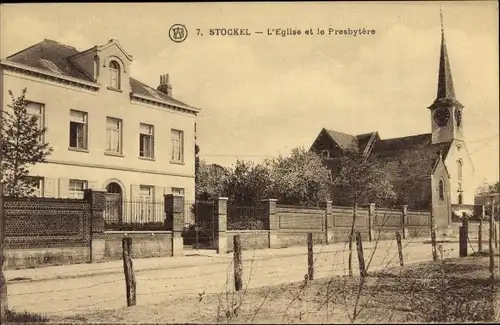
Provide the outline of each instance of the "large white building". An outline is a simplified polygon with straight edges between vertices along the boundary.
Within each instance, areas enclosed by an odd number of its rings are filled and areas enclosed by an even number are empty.
[[[70,46],[47,39],[1,60],[0,103],[4,110],[10,102],[9,89],[18,97],[26,87],[29,113],[39,115],[41,125],[48,128],[44,138],[54,149],[46,164],[35,165],[30,171],[37,180],[39,196],[61,198],[81,198],[85,188],[99,189],[115,194],[117,210],[109,212],[123,220],[132,217],[130,201],[155,201],[155,208],[141,216],[142,221],[163,221],[163,195],[170,193],[183,193],[187,200],[193,201],[195,196],[195,120],[199,109],[172,98],[172,88],[167,74],[160,76],[160,86],[153,88],[131,77],[130,72],[131,55],[126,52],[115,39],[104,45],[94,47],[81,52]]]

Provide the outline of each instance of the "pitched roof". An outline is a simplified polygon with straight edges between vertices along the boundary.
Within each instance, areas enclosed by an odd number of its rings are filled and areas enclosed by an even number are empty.
[[[375,132],[370,132],[372,133],[368,133],[357,135],[356,136],[357,140],[359,149],[361,150],[365,150],[367,145],[372,137],[373,135],[374,137]]]
[[[38,43],[12,55],[6,58],[8,61],[17,63],[67,77],[73,77],[88,82],[95,82],[92,78],[81,71],[74,65],[73,65],[69,59],[77,54],[81,53],[73,47],[51,40],[46,39]],[[130,78],[131,93],[162,101],[175,106],[181,106],[190,107],[190,106],[156,89],[145,84],[134,78]]]
[[[426,177],[431,175],[435,163],[441,151],[442,159],[445,159],[451,146],[452,141],[436,144],[432,144],[432,133],[422,134],[398,138],[380,140],[376,142],[370,154],[377,156],[381,162],[381,168],[393,175],[397,174],[403,169],[410,166],[413,174],[419,176]]]
[[[421,134],[397,138],[385,139],[380,139],[377,132],[366,133],[354,136],[343,133],[325,129],[332,138],[344,149],[351,145],[355,145],[360,150],[365,150],[368,145],[371,145],[371,150],[366,152],[372,156],[376,156],[381,163],[381,168],[395,177],[403,170],[411,169],[411,173],[421,177],[427,177],[431,175],[434,166],[441,152],[442,158],[445,159],[449,151],[452,141],[438,144],[432,144],[432,133]],[[336,169],[339,165],[338,159],[324,159],[324,163],[331,169]]]
[[[352,146],[356,147],[358,146],[358,142],[357,138],[351,135],[344,133],[336,131],[325,129],[327,132],[342,149],[346,149]]]
[[[67,58],[76,54],[79,53],[74,47],[62,44],[52,40],[46,39],[6,58],[9,61],[25,65],[69,77],[80,79],[84,81],[93,81],[91,77],[86,76],[83,72],[79,71]],[[57,68],[53,69],[52,65]]]

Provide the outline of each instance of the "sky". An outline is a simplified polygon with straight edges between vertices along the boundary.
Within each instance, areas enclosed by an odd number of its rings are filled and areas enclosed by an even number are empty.
[[[158,86],[160,74],[169,73],[174,97],[202,110],[197,119],[198,142],[201,158],[208,162],[229,166],[239,159],[261,162],[264,158],[286,155],[295,147],[309,148],[323,127],[346,133],[355,134],[377,131],[383,139],[431,132],[431,122],[428,107],[436,97],[438,64],[441,34],[439,12],[442,8],[447,46],[457,99],[465,106],[463,117],[466,141],[475,167],[477,180],[499,181],[499,88],[498,5],[496,1],[452,2],[413,2],[205,3],[6,4],[0,6],[0,57],[5,57],[47,38],[84,50],[115,38],[133,56],[131,75],[153,87]],[[209,28],[247,28],[251,36],[209,36]],[[175,24],[184,24],[188,30],[188,37],[180,44],[169,39],[169,28]],[[328,35],[329,28],[376,30],[372,35]],[[267,35],[267,29],[300,29],[303,35],[287,36]],[[305,29],[325,29],[325,35],[304,35]]]

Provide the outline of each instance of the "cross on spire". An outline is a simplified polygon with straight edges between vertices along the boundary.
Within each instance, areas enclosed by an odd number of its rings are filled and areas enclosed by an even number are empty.
[[[442,9],[440,6],[440,20],[441,28],[441,32],[444,33],[444,25],[443,20]]]

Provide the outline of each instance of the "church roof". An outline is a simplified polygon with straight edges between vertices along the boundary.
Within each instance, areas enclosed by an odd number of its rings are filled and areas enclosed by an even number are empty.
[[[395,175],[405,167],[412,166],[412,173],[422,177],[427,177],[431,175],[435,163],[441,153],[443,160],[447,157],[452,141],[436,144],[432,144],[432,133],[426,133],[404,137],[380,140],[376,141],[369,155],[376,156],[380,160],[382,168],[391,174]]]
[[[351,146],[358,147],[358,141],[356,137],[349,134],[344,133],[336,131],[325,129],[326,131],[339,146],[343,149],[347,149],[351,147]]]
[[[370,156],[376,156],[381,163],[381,166],[388,174],[396,176],[405,168],[412,165],[412,173],[422,177],[429,177],[438,158],[440,153],[445,160],[451,146],[452,141],[436,144],[432,144],[432,134],[428,133],[396,138],[380,139],[377,132],[361,134],[355,136],[330,130],[327,130],[328,134],[345,150],[348,146],[352,145]],[[325,165],[329,168],[333,170],[339,167],[340,158],[330,158],[324,160]]]
[[[52,40],[46,39],[6,58],[8,61],[24,65],[64,76],[79,79],[88,82],[95,82],[95,80],[78,69],[69,59],[71,57],[81,53],[73,47],[68,45],[62,44]],[[131,77],[130,78],[131,93],[158,99],[172,105],[189,107],[190,106],[170,96]]]

